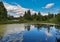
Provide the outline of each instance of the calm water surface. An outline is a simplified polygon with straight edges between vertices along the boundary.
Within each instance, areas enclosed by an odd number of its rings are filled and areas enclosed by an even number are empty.
[[[60,28],[59,30],[60,26],[51,25],[37,24],[7,24],[5,25],[0,25],[0,35],[2,35],[2,39],[1,37],[0,42],[56,42],[58,38],[59,40],[60,38]]]

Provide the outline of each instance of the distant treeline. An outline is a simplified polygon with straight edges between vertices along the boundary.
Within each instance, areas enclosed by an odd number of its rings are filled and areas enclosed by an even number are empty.
[[[58,23],[59,23],[60,19],[60,13],[54,14],[48,13],[48,15],[42,16],[40,12],[37,13],[39,14],[35,13],[33,14],[35,15],[31,15],[31,13],[29,9],[27,12],[25,12],[24,16],[20,16],[20,22],[27,22],[31,21],[36,22],[34,21],[39,22],[43,22],[41,21],[45,22]]]
[[[48,15],[42,16],[40,12],[37,13],[39,14],[34,13],[34,15],[31,15],[31,13],[29,9],[27,12],[25,12],[24,16],[20,17],[20,19],[22,19],[32,21],[44,21],[54,18],[54,14],[52,14],[48,13]]]
[[[51,22],[54,23],[52,22],[56,23],[60,23],[60,12],[56,14],[54,14],[48,13],[48,15],[42,16],[40,12],[37,13],[39,14],[34,13],[34,15],[31,15],[31,13],[29,9],[27,12],[25,12],[24,16],[20,16],[19,18],[14,18],[13,16],[9,16],[7,13],[7,11],[5,7],[4,6],[3,2],[0,2],[0,21],[4,21],[5,19],[5,21],[10,20],[15,20],[13,19],[20,20],[18,21],[22,23],[23,21],[23,23],[28,22],[43,22],[41,21],[45,22],[43,21],[47,22]]]

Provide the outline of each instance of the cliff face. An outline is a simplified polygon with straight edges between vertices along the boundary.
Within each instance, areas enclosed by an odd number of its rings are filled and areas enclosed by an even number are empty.
[[[3,2],[0,2],[0,20],[6,20],[7,18],[7,11],[5,7],[4,6]]]

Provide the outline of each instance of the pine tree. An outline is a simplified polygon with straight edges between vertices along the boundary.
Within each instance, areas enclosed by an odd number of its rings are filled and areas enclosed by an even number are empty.
[[[7,18],[7,11],[5,7],[4,6],[3,2],[0,2],[0,20],[6,20]]]
[[[40,12],[38,12],[38,16],[37,19],[38,21],[42,21],[42,16]]]
[[[24,18],[27,20],[32,20],[32,18],[30,10],[29,9],[26,13],[25,11]]]

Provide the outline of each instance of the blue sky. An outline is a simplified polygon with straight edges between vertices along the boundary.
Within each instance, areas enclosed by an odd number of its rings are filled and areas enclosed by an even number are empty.
[[[45,12],[57,13],[59,11],[60,7],[60,0],[4,0],[2,1],[10,4],[13,4],[13,6],[15,2],[16,3],[25,8],[33,9],[35,11],[40,12],[38,11],[43,12],[47,13]],[[50,6],[49,7],[49,5],[50,5]]]
[[[36,11],[41,11],[46,12],[55,10],[54,11],[57,9],[60,9],[60,0],[2,0],[5,2],[14,4],[12,3],[16,3],[22,6],[23,7],[32,9]],[[54,3],[54,6],[50,7],[52,8],[47,9],[41,8],[48,4],[50,3]]]

